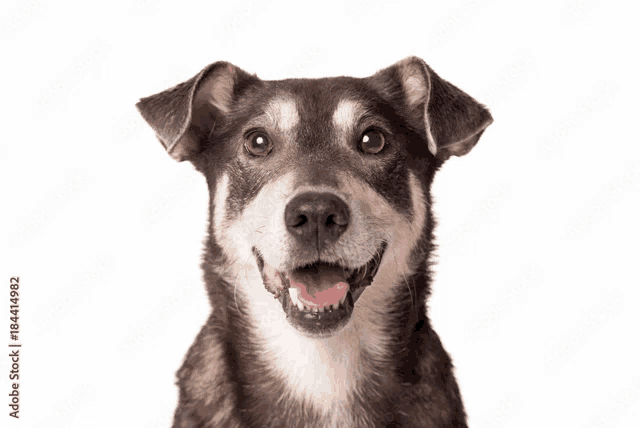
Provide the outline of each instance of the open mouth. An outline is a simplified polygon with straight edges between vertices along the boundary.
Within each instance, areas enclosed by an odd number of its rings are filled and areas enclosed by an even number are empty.
[[[298,267],[290,271],[278,271],[265,265],[264,260],[257,249],[253,248],[262,276],[265,288],[273,294],[280,302],[290,324],[303,334],[315,337],[327,337],[334,334],[346,325],[350,318],[355,304],[367,286],[371,284],[376,274],[385,251],[387,244],[383,241],[373,257],[365,264],[355,269],[350,269],[339,264],[320,261]]]

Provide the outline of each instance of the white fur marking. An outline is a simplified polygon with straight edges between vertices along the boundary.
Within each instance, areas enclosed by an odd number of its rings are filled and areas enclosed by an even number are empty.
[[[277,97],[270,101],[266,109],[266,114],[274,125],[283,132],[290,132],[296,127],[300,120],[296,104],[294,100],[290,98]]]
[[[234,79],[232,75],[222,74],[214,79],[213,81],[207,84],[209,87],[209,102],[223,112],[228,113],[231,102],[234,83]]]
[[[410,105],[415,105],[425,100],[426,88],[422,80],[415,76],[409,76],[405,81],[405,89],[407,96],[408,101]]]
[[[429,151],[435,156],[438,150],[437,147],[437,143],[432,133],[431,128],[431,121],[428,112],[428,108],[430,100],[431,82],[431,78],[428,72],[426,76],[426,81],[421,82],[424,89],[424,121],[425,125]]]
[[[332,117],[333,123],[336,128],[346,132],[354,127],[358,118],[364,110],[361,104],[353,100],[343,99],[337,105]]]
[[[435,156],[437,153],[437,145],[431,131],[430,120],[427,112],[425,108],[425,122],[428,145],[428,147],[429,151]]]
[[[435,156],[437,152],[437,145],[431,131],[430,120],[428,113],[428,104],[430,99],[429,95],[430,81],[425,82],[421,75],[417,75],[418,71],[406,69],[402,72],[406,75],[403,80],[403,85],[409,105],[416,106],[420,103],[424,103],[424,119],[426,130],[428,146],[429,151]]]
[[[219,179],[216,184],[214,203],[214,234],[217,242],[221,241],[222,237],[220,236],[223,230],[223,224],[226,214],[226,201],[228,197],[229,189],[228,190],[229,182],[229,177],[225,172]]]

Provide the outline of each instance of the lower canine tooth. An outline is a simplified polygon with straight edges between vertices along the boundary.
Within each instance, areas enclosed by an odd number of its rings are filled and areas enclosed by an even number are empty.
[[[294,288],[289,288],[289,292],[291,299],[292,303],[301,311],[305,310],[304,309],[304,305],[298,300],[298,290]]]
[[[331,307],[333,310],[337,310],[339,308],[339,304],[337,303],[333,304],[332,303]]]

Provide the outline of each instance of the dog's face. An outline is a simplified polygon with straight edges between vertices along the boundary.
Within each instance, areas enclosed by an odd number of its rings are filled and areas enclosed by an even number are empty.
[[[190,160],[207,178],[211,192],[211,217],[212,237],[224,256],[226,270],[222,275],[234,288],[235,296],[259,323],[281,329],[284,322],[302,335],[313,338],[331,337],[351,324],[365,323],[372,307],[384,307],[388,294],[423,262],[414,257],[427,227],[429,186],[435,170],[451,155],[466,155],[492,120],[488,112],[470,97],[440,78],[418,58],[409,58],[364,80],[344,77],[312,80],[263,81],[227,63],[214,63],[191,80],[162,93],[142,100],[137,106],[172,156],[179,160]]]

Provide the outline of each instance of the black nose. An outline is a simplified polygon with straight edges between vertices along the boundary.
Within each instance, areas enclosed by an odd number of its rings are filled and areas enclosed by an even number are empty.
[[[285,210],[285,223],[289,232],[305,245],[311,245],[319,249],[328,244],[335,242],[348,227],[350,216],[349,208],[343,200],[334,194],[327,193],[308,192],[299,195],[289,202]]]

